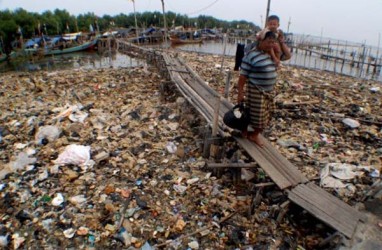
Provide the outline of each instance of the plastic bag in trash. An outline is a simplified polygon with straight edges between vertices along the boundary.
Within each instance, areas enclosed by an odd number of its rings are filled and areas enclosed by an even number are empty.
[[[68,145],[65,149],[58,157],[54,162],[55,164],[60,165],[64,165],[71,164],[79,166],[84,170],[88,167],[92,167],[94,164],[94,160],[93,162],[90,158],[90,146],[86,146],[73,144],[72,145]]]
[[[43,141],[43,139],[47,139],[50,143],[51,142],[59,138],[61,131],[58,127],[49,125],[48,126],[44,126],[40,127],[36,135],[35,136],[36,143],[41,145]]]

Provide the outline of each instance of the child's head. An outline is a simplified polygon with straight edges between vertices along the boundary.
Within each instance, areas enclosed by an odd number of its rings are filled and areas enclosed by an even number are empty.
[[[280,20],[278,16],[274,15],[272,15],[267,18],[267,28],[271,31],[276,32],[279,26],[279,24]]]

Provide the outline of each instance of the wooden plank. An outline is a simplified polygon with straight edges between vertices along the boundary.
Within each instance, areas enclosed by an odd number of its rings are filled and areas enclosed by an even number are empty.
[[[344,210],[340,204],[340,203],[344,203],[338,199],[333,203],[327,200],[333,200],[333,196],[320,188],[316,189],[304,184],[301,184],[291,190],[288,194],[288,198],[305,209],[313,215],[326,223],[345,235],[350,238],[353,236],[355,230],[359,219],[356,215],[356,213],[349,213],[349,210]]]
[[[367,218],[366,216],[357,210],[346,203],[342,201],[338,198],[332,195],[322,195],[325,193],[330,194],[318,186],[313,183],[314,182],[310,182],[306,184],[308,185],[307,186],[318,193],[321,193],[322,197],[326,198],[328,201],[329,202],[336,202],[337,205],[342,209],[350,213],[351,213],[351,215],[356,217],[360,220],[364,222],[366,222]]]
[[[293,182],[295,186],[296,185],[300,183],[303,183],[308,182],[308,179],[290,162],[282,155],[281,155],[279,151],[277,151],[269,141],[262,136],[261,137],[265,145],[261,150],[263,149],[264,151],[268,153],[269,157],[273,157],[271,158],[275,160],[275,167],[280,171],[286,174],[292,183]]]
[[[234,137],[237,142],[242,146],[259,165],[276,184],[280,189],[284,189],[288,187],[292,186],[292,183],[275,168],[269,160],[265,158],[263,154],[260,151],[258,146],[244,138]]]
[[[176,74],[171,74],[174,82],[178,87],[178,88],[183,94],[186,99],[204,116],[207,121],[212,121],[212,109],[208,110],[209,106],[204,103],[198,96],[192,93],[188,93],[188,91],[193,91],[183,82],[182,78],[175,73]]]
[[[339,206],[340,200],[336,199],[333,203],[328,201],[326,197],[330,197],[331,195],[323,190],[319,192],[310,188],[309,186],[305,185],[300,185],[291,191],[307,200],[309,200],[315,207],[319,208],[322,212],[327,214],[333,218],[336,223],[341,224],[345,227],[351,228],[356,226],[358,220],[357,216],[353,215],[352,213],[342,209]],[[307,210],[310,208],[306,208]]]
[[[301,173],[297,171],[298,172],[294,171],[296,167],[284,163],[281,158],[283,156],[279,154],[275,154],[270,150],[272,146],[270,146],[266,145],[265,141],[267,140],[263,139],[264,143],[264,147],[259,149],[270,162],[272,162],[272,165],[281,173],[291,182],[292,186],[294,186],[303,182],[302,180]]]
[[[310,213],[312,214],[319,219],[323,221],[346,236],[350,238],[353,236],[354,232],[355,231],[348,228],[347,228],[335,223],[333,223],[333,218],[324,213],[321,213],[321,211],[315,207],[310,205],[311,204],[304,199],[297,195],[293,193],[290,193],[288,197],[291,200],[297,204],[304,208]],[[308,210],[307,207],[311,207]]]

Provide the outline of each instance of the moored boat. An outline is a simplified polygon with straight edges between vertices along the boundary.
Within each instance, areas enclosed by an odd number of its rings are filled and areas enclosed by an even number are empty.
[[[199,44],[203,42],[201,38],[190,39],[186,38],[185,39],[178,37],[174,36],[170,36],[170,40],[172,44],[176,45],[185,44]]]
[[[86,41],[81,35],[81,33],[74,33],[61,36],[57,36],[52,38],[46,39],[41,43],[33,43],[36,39],[32,40],[31,38],[30,46],[25,46],[23,50],[23,55],[43,55],[41,56],[57,55],[76,52],[92,49],[97,43],[99,37],[94,37],[90,40]]]
[[[97,43],[98,39],[97,37],[87,42],[85,42],[77,46],[69,47],[65,48],[62,46],[56,47],[58,48],[47,48],[44,50],[44,54],[45,56],[50,55],[57,55],[61,54],[77,52],[92,49]]]

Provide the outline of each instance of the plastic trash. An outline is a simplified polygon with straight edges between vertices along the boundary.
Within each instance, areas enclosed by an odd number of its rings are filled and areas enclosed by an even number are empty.
[[[44,126],[39,128],[38,132],[36,133],[35,138],[36,143],[40,145],[44,144],[45,140],[44,139],[48,140],[48,142],[51,142],[59,138],[61,131],[58,127],[49,125],[48,126]]]
[[[196,241],[192,241],[188,243],[188,246],[192,249],[199,249],[199,243]]]
[[[361,124],[357,121],[353,119],[347,118],[346,118],[342,120],[343,123],[349,127],[355,129],[353,128],[358,128],[360,125]]]
[[[83,170],[86,170],[86,167],[90,166],[91,168],[94,164],[94,160],[93,162],[90,158],[90,146],[86,146],[73,144],[67,146],[54,162],[55,164],[60,165],[64,165],[71,164],[83,167]]]
[[[255,175],[252,171],[242,168],[241,171],[241,179],[247,181],[249,181],[255,177]]]
[[[117,234],[113,236],[115,237],[113,238],[115,238],[122,242],[126,247],[131,245],[132,235],[129,233],[127,231],[124,227],[121,227],[121,228]]]
[[[173,187],[176,192],[182,194],[187,190],[187,187],[182,185],[174,184]]]
[[[369,89],[371,90],[370,91],[373,93],[379,92],[380,91],[380,87],[373,87]]]
[[[154,249],[148,242],[144,242],[146,243],[142,246],[141,250],[154,250]]]
[[[17,249],[25,242],[25,238],[24,237],[20,237],[19,233],[15,233],[12,235],[13,243],[13,249]]]
[[[67,117],[71,117],[69,116],[74,113],[79,112],[81,108],[83,108],[84,107],[80,104],[76,104],[78,105],[66,105],[66,107],[61,108],[57,108],[52,111],[55,112],[61,112],[58,115],[53,118],[54,121],[56,119],[61,120],[63,118]]]
[[[65,230],[64,229],[63,233],[66,238],[73,238],[73,235],[74,237],[76,231],[74,230],[76,229],[70,228]]]
[[[373,172],[374,168],[367,166],[358,166],[350,164],[342,163],[329,163],[321,170],[320,177],[321,178],[320,185],[323,187],[334,188],[338,194],[348,196],[354,195],[356,188],[352,183],[349,183],[349,181],[353,180],[355,177],[360,176],[365,174],[365,171],[370,172],[374,174],[378,177],[379,172],[374,171]]]
[[[57,193],[56,197],[54,199],[53,197],[52,204],[54,206],[59,206],[64,202],[64,198],[62,194],[61,193]]]
[[[78,195],[76,196],[70,197],[69,200],[72,204],[80,206],[86,203],[87,200],[85,196],[83,195]]]
[[[9,236],[8,234],[6,235],[0,236],[0,247],[7,247],[9,243]]]
[[[24,152],[20,152],[18,155],[16,160],[12,162],[11,162],[4,168],[0,171],[0,180],[5,178],[6,175],[10,173],[15,172],[21,169],[23,169],[27,166],[35,163],[37,159],[35,158],[29,158],[28,154]]]
[[[177,151],[177,147],[174,142],[168,142],[166,146],[167,151],[172,154],[173,154]]]
[[[88,114],[84,112],[78,111],[69,115],[69,119],[73,122],[85,123],[84,122],[84,121],[88,116]]]
[[[95,248],[95,244],[96,240],[95,236],[90,234],[88,237],[89,247],[93,248],[94,246]]]
[[[11,164],[11,170],[16,171],[22,169],[26,166],[35,163],[37,159],[35,158],[29,158],[28,154],[24,152],[20,152],[17,157],[16,161]]]

